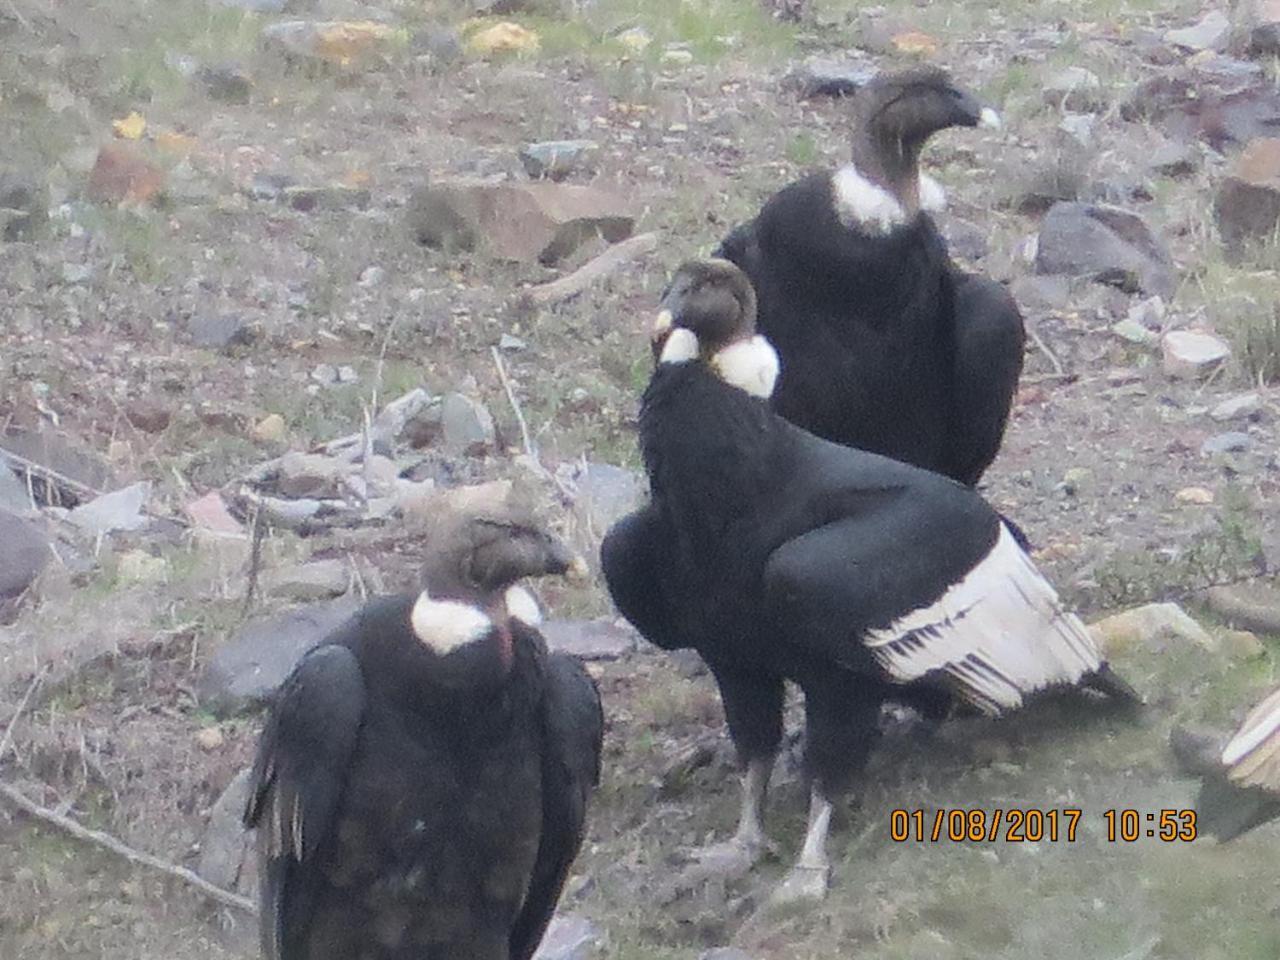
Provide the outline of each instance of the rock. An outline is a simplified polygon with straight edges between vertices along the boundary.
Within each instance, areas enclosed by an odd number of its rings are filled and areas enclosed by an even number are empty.
[[[585,660],[615,660],[633,652],[636,646],[636,633],[630,629],[618,625],[610,618],[598,618],[593,620],[550,620],[543,623],[541,632],[551,650],[570,654]]]
[[[351,365],[340,365],[336,371],[336,379],[338,384],[353,384],[359,382],[359,374]]]
[[[341,596],[347,592],[350,584],[350,574],[347,566],[341,559],[328,559],[309,563],[292,565],[270,573],[266,578],[266,590],[269,596],[296,602],[308,602]]]
[[[1194,51],[1213,50],[1221,51],[1226,47],[1231,31],[1231,25],[1227,14],[1215,8],[1193,25],[1183,28],[1166,31],[1164,38],[1167,43]]]
[[[259,173],[254,175],[245,191],[249,196],[256,200],[267,201],[279,200],[286,188],[295,184],[295,179],[287,173]]]
[[[1174,602],[1148,604],[1118,613],[1091,624],[1089,629],[1105,654],[1110,655],[1115,651],[1133,643],[1155,650],[1164,649],[1167,641],[1189,642],[1211,651],[1218,650],[1218,643],[1211,635]]]
[[[248,799],[251,785],[252,767],[246,767],[235,776],[212,807],[204,833],[200,841],[200,851],[195,870],[203,878],[221,888],[251,894],[255,891],[246,887],[249,870],[253,863],[253,834],[243,828],[241,818]]]
[[[344,20],[317,22],[295,20],[267,24],[260,34],[268,44],[276,46],[291,56],[320,60],[341,68],[355,68],[368,66],[384,58],[391,53],[398,38],[398,32],[391,26],[371,20],[348,21]]]
[[[99,202],[118,204],[126,202],[144,204],[156,197],[165,188],[166,180],[165,172],[144,158],[136,147],[122,143],[108,143],[100,148],[89,178],[87,194],[90,199]]]
[[[581,915],[569,913],[557,914],[552,919],[542,941],[534,955],[532,960],[585,960],[595,954],[603,939],[602,934],[595,924]]]
[[[692,51],[683,46],[669,45],[663,51],[660,57],[660,63],[669,66],[684,66],[693,63],[694,57]]]
[[[537,179],[561,180],[584,166],[590,158],[599,151],[599,145],[593,140],[562,140],[528,143],[519,150],[519,158],[530,177]]]
[[[326,502],[312,498],[282,499],[271,497],[262,497],[260,503],[263,515],[268,521],[284,527],[292,529],[300,527],[317,516],[324,507]]]
[[[279,442],[285,437],[286,425],[284,417],[277,413],[272,413],[264,417],[253,426],[252,431],[253,438],[261,442],[272,443]]]
[[[460,180],[426,186],[416,191],[409,204],[407,216],[411,231],[419,242],[448,250],[473,248],[482,242],[493,255],[503,259],[550,264],[570,254],[586,240],[599,235],[612,244],[631,235],[635,218],[626,199],[601,187],[540,182],[523,184]]]
[[[71,510],[67,516],[67,520],[92,537],[103,536],[112,532],[138,530],[146,525],[148,519],[142,512],[150,495],[151,481],[142,481],[99,496]]]
[[[1228,629],[1220,632],[1220,645],[1224,653],[1235,659],[1252,659],[1260,657],[1266,653],[1266,647],[1254,632],[1244,630]]]
[[[65,435],[46,426],[33,430],[13,426],[0,433],[0,454],[6,451],[66,477],[80,486],[95,490],[109,489],[117,483],[113,470],[103,459],[90,451],[84,449]],[[22,480],[26,475],[19,466],[19,476]],[[43,484],[36,483],[38,490]]]
[[[916,30],[911,30],[894,34],[889,39],[889,43],[897,52],[908,55],[927,57],[936,54],[940,47],[939,41],[930,35]]]
[[[313,368],[309,375],[311,380],[323,386],[332,386],[338,382],[338,375],[336,367],[327,363],[322,363]]]
[[[130,403],[125,407],[125,416],[134,427],[146,433],[160,433],[168,427],[171,419],[171,414],[168,408],[152,400],[138,400]]]
[[[185,504],[184,511],[196,528],[216,535],[235,536],[243,536],[244,530],[239,522],[231,514],[218,491],[212,491],[202,497]]]
[[[441,435],[445,452],[460,454],[472,454],[481,453],[494,445],[496,437],[494,423],[490,413],[485,405],[460,393],[449,393],[442,398],[441,411]]]
[[[577,464],[568,480],[576,489],[572,510],[576,523],[582,528],[592,531],[600,538],[619,519],[639,507],[645,498],[648,488],[647,480],[642,473],[609,464],[589,462],[584,469]],[[596,545],[593,543],[591,553],[594,554]]]
[[[1256,392],[1251,392],[1224,399],[1210,409],[1210,416],[1214,421],[1224,422],[1238,419],[1245,420],[1252,420],[1257,418],[1261,412],[1262,404],[1260,395]]]
[[[1118,336],[1132,343],[1143,345],[1153,345],[1159,341],[1159,335],[1131,318],[1127,318],[1112,325],[1110,330]]]
[[[292,0],[214,0],[218,5],[257,13],[282,13]]]
[[[243,317],[232,314],[215,315],[195,314],[187,320],[185,326],[187,336],[192,344],[196,346],[220,350],[239,345],[250,345],[256,338],[256,332],[248,321]]]
[[[1161,340],[1163,368],[1167,376],[1178,378],[1194,378],[1211,372],[1231,355],[1230,346],[1215,334],[1200,331],[1176,330],[1165,334]]]
[[[1066,308],[1071,298],[1071,285],[1068,277],[1059,275],[1047,275],[1043,276],[1023,275],[1014,279],[1010,287],[1011,294],[1022,309],[1038,313]]]
[[[743,950],[733,947],[718,947],[705,951],[700,955],[699,960],[751,960],[750,956]]]
[[[342,494],[342,480],[350,472],[347,465],[326,455],[290,451],[281,458],[277,490],[281,495],[293,498],[336,497]]]
[[[30,492],[25,481],[18,476],[8,465],[1,453],[0,456],[0,509],[13,513],[22,514],[32,511],[34,507]]]
[[[41,231],[48,218],[48,187],[29,176],[11,172],[0,172],[0,238],[6,241],[15,241],[31,239]]]
[[[1224,241],[1230,246],[1237,246],[1246,240],[1271,238],[1280,226],[1280,136],[1252,140],[1237,159],[1232,172],[1220,185],[1214,203],[1215,220]]]
[[[518,352],[527,349],[528,344],[524,340],[509,333],[503,333],[500,338],[498,344],[498,349],[504,352]]]
[[[1280,0],[1256,0],[1246,14],[1248,22],[1246,48],[1250,56],[1261,58],[1280,56]]]
[[[219,647],[210,660],[199,683],[200,702],[219,716],[227,716],[269,701],[300,659],[352,615],[360,604],[353,598],[344,598],[287,610],[249,623],[239,634]]]
[[[988,232],[969,221],[951,215],[935,214],[934,218],[951,254],[973,263],[983,260],[989,252]]]
[[[325,186],[292,185],[284,187],[280,194],[281,200],[294,210],[301,212],[326,211],[363,210],[369,207],[372,196],[369,188],[342,184],[332,184]]]
[[[1175,141],[1166,141],[1155,149],[1146,160],[1149,169],[1161,175],[1178,178],[1190,175],[1200,166],[1200,153],[1189,144]]]
[[[385,406],[374,419],[370,429],[374,448],[383,447],[390,449],[404,442],[420,446],[437,436],[440,431],[440,401],[423,388],[415,388]],[[414,440],[423,431],[429,435],[422,443],[413,444]]]
[[[1252,446],[1252,438],[1247,434],[1239,432],[1227,432],[1207,439],[1201,445],[1200,452],[1202,456],[1211,456],[1221,454],[1248,451]]]
[[[28,588],[53,557],[50,541],[35,524],[5,509],[0,509],[0,599],[12,598],[19,595]]]
[[[1135,287],[1149,294],[1172,295],[1176,281],[1172,260],[1166,248],[1153,234],[1140,216],[1124,209],[1108,205],[1073,202],[1060,202],[1051,207],[1043,221],[1038,240],[1035,261],[1035,272],[1042,274],[1086,275],[1112,283],[1117,273],[1130,277]]]
[[[357,280],[358,283],[361,287],[370,288],[378,286],[383,280],[386,272],[383,267],[376,265],[372,265],[362,270]]]
[[[244,105],[250,102],[252,87],[251,78],[235,63],[201,67],[196,74],[196,78],[210,98],[224,103]]]
[[[1067,135],[1081,147],[1088,148],[1092,146],[1094,135],[1094,130],[1097,120],[1093,115],[1084,113],[1068,113],[1059,121],[1058,129]]]
[[[217,726],[203,728],[197,732],[195,739],[197,746],[204,751],[209,752],[219,749],[225,744],[225,738]]]
[[[859,60],[835,59],[814,55],[791,67],[781,80],[781,87],[793,91],[801,98],[849,96],[876,76],[879,71],[871,62]]]
[[[467,39],[465,45],[467,52],[474,56],[483,57],[512,54],[523,55],[536,54],[540,48],[540,39],[537,33],[518,24],[504,21],[481,29]]]
[[[1100,79],[1089,70],[1078,66],[1069,66],[1056,73],[1043,84],[1042,89],[1045,102],[1060,109],[1076,112],[1091,112],[1105,107],[1105,98],[1102,93],[1102,85]]]
[[[1213,492],[1203,487],[1191,486],[1179,489],[1175,495],[1175,500],[1181,503],[1197,505],[1211,505],[1215,499]]]
[[[1280,635],[1280,587],[1266,581],[1258,580],[1250,583],[1211,587],[1202,596],[1209,608],[1234,627],[1266,634]]]
[[[613,38],[633,54],[638,55],[643,53],[652,42],[653,38],[651,33],[643,27],[635,26],[621,31]]]

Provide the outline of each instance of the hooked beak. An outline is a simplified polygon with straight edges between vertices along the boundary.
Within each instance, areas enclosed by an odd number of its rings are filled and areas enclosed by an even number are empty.
[[[979,114],[978,126],[995,130],[999,130],[1002,126],[1002,122],[998,113],[992,107],[983,107]]]
[[[565,573],[566,580],[572,583],[587,583],[590,579],[590,569],[586,560],[581,554],[575,554]]]
[[[651,329],[651,347],[655,361],[661,354],[664,346],[673,328],[674,316],[670,309],[664,308],[657,314]]]

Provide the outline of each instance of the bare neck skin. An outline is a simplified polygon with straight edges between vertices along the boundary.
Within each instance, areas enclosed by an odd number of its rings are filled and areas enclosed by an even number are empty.
[[[863,177],[888,191],[899,202],[908,218],[913,218],[920,210],[918,158],[923,143],[909,143],[879,128],[874,120],[859,127],[852,140],[851,158],[854,166]]]

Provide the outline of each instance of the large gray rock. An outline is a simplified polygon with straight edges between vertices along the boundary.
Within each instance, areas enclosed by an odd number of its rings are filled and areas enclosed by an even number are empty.
[[[220,716],[226,716],[268,702],[302,657],[353,614],[358,607],[358,601],[353,598],[341,599],[287,610],[249,623],[239,634],[222,645],[211,659],[199,683],[201,703]]]
[[[1231,174],[1223,180],[1214,202],[1215,219],[1223,239],[1229,246],[1237,246],[1247,240],[1264,240],[1273,236],[1280,225],[1280,137],[1253,139],[1238,158]]]
[[[860,60],[838,59],[814,56],[792,66],[782,80],[782,86],[805,98],[824,96],[831,97],[849,96],[876,76],[879,71],[871,62]]]
[[[0,508],[19,513],[29,512],[33,507],[28,485],[9,467],[0,453]]]
[[[535,179],[560,180],[590,164],[591,159],[599,150],[599,144],[590,140],[561,140],[530,143],[520,149],[519,158],[529,176]]]
[[[328,599],[345,594],[350,584],[350,571],[342,559],[332,558],[307,563],[290,565],[273,572],[266,577],[266,592],[271,596],[290,601],[305,602]]]
[[[141,529],[147,524],[147,518],[143,511],[150,496],[151,481],[141,481],[128,486],[102,495],[73,509],[66,517],[70,522],[90,536],[98,537],[117,531],[129,531]]]
[[[637,634],[630,629],[620,626],[606,618],[590,620],[550,620],[541,625],[540,630],[550,650],[570,654],[585,660],[615,660],[630,653],[635,649]]]
[[[627,238],[633,231],[635,216],[627,199],[602,187],[548,183],[494,183],[472,180],[458,180],[425,186],[414,193],[406,214],[410,230],[420,243],[449,250],[469,250],[481,245],[499,259],[552,264],[568,255],[587,240],[598,235],[611,243]]]
[[[1226,47],[1231,31],[1231,23],[1226,13],[1216,9],[1209,12],[1194,24],[1183,28],[1170,30],[1165,33],[1165,38],[1168,43],[1193,51],[1214,50],[1221,51]]]
[[[0,454],[7,451],[50,470],[72,481],[80,487],[100,491],[114,487],[116,483],[114,472],[105,461],[66,435],[56,432],[51,428],[30,429],[19,427],[12,427],[0,434]]]
[[[484,404],[461,393],[450,393],[443,396],[440,411],[441,435],[444,450],[449,453],[462,454],[478,454],[493,446],[496,438],[495,425],[491,414]]]
[[[0,509],[0,598],[10,598],[20,594],[27,589],[52,558],[50,542],[35,524],[4,509]]]
[[[1042,274],[1086,275],[1110,283],[1135,286],[1144,292],[1168,297],[1172,294],[1176,281],[1172,260],[1164,244],[1156,238],[1142,218],[1134,213],[1111,205],[1063,202],[1054,205],[1045,216],[1038,239],[1035,263],[1036,272]]]
[[[211,809],[209,819],[201,841],[196,871],[203,878],[224,889],[236,891],[251,897],[256,894],[256,878],[253,874],[252,833],[242,828],[241,817],[248,799],[252,769],[247,766],[235,776]]]
[[[595,953],[602,940],[602,934],[598,927],[584,916],[568,913],[554,916],[532,960],[586,960]]]
[[[205,314],[198,314],[189,318],[185,324],[185,332],[191,343],[197,346],[215,349],[224,349],[237,345],[247,345],[252,343],[256,337],[256,331],[245,317],[232,314],[213,315]]]
[[[570,481],[577,489],[572,509],[575,520],[580,527],[591,532],[596,539],[601,538],[617,520],[638,508],[644,500],[648,487],[644,474],[610,464],[590,462],[574,471]]]

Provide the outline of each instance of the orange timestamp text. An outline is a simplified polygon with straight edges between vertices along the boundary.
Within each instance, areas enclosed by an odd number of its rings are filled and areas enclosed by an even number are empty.
[[[895,842],[1075,842],[1084,813],[1081,808],[997,808],[955,809],[941,808],[934,810],[895,808],[890,812],[890,839]],[[1191,809],[1166,809],[1150,812],[1117,808],[1104,811],[1102,817],[1107,842],[1132,843],[1143,837],[1169,842],[1191,842],[1197,837],[1196,812]]]

